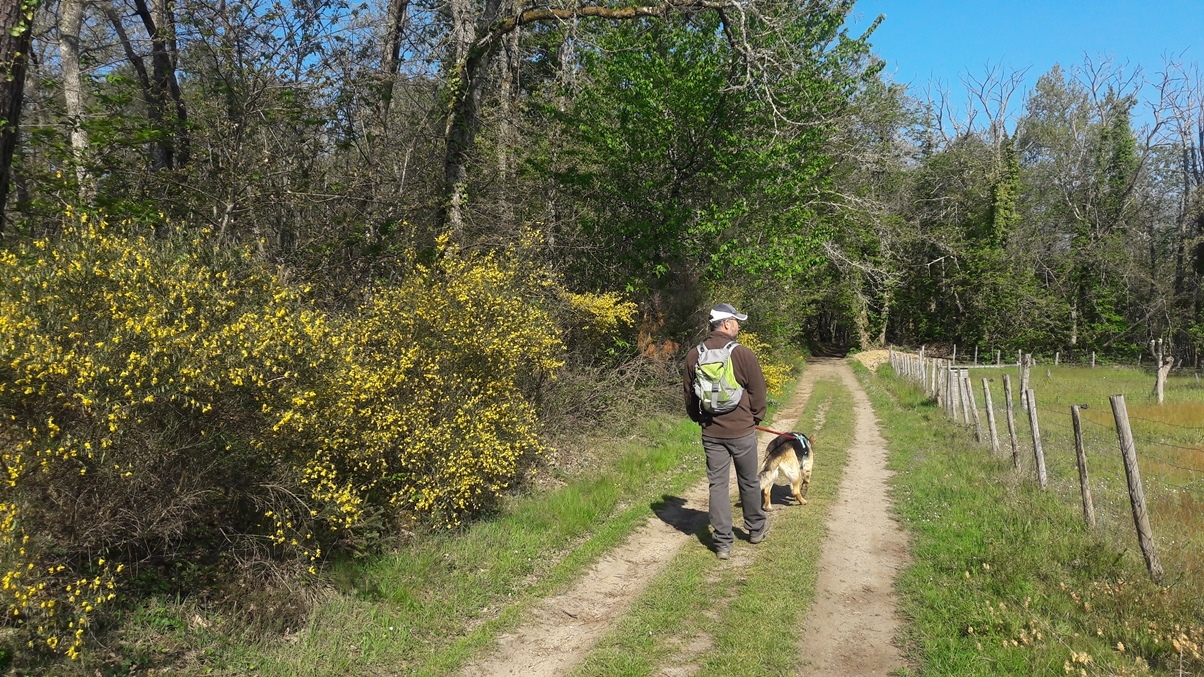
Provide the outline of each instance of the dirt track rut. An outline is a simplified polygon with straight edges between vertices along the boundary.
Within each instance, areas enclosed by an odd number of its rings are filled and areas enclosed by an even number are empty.
[[[827,518],[828,533],[820,560],[816,599],[805,619],[801,644],[807,663],[803,675],[884,675],[905,665],[901,654],[892,641],[900,627],[893,585],[894,577],[908,560],[906,536],[891,516],[887,487],[886,447],[868,398],[846,363],[841,362],[836,372],[853,397],[856,416],[854,436],[839,492]]]

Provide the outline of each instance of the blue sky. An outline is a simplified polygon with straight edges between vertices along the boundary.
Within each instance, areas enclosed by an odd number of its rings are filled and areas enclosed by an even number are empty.
[[[858,0],[849,23],[852,34],[859,34],[880,13],[887,17],[871,39],[876,53],[887,61],[887,71],[894,81],[910,85],[921,94],[929,81],[940,80],[951,89],[955,102],[964,100],[959,77],[968,73],[981,78],[989,65],[1028,70],[1023,89],[1030,88],[1037,78],[1059,62],[1064,66],[1083,64],[1085,54],[1095,60],[1105,56],[1142,66],[1149,77],[1162,70],[1164,54],[1189,62],[1204,63],[1204,0],[1099,0],[1092,2],[1077,0],[1000,0],[981,2],[945,0]],[[1022,107],[1024,92],[1013,103],[1013,111]]]

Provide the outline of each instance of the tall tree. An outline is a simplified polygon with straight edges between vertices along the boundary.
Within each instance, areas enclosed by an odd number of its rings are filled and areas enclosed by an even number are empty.
[[[156,169],[173,169],[188,164],[191,154],[187,111],[176,75],[178,56],[174,3],[167,0],[151,0],[152,5],[148,5],[146,0],[134,0],[135,10],[149,36],[152,48],[151,59],[153,76],[150,81],[149,99],[157,109],[157,118],[164,121],[171,120],[161,137],[154,144],[153,162]]]
[[[8,219],[6,209],[9,189],[12,177],[12,161],[17,142],[24,95],[26,74],[31,50],[34,14],[39,4],[38,0],[10,0],[0,4],[0,233],[4,232]]]
[[[84,13],[84,0],[59,0],[59,49],[62,72],[62,87],[68,124],[70,128],[69,135],[77,183],[83,203],[90,203],[95,195],[96,188],[87,164],[89,141],[88,135],[83,126],[84,108],[80,62],[80,31]]]

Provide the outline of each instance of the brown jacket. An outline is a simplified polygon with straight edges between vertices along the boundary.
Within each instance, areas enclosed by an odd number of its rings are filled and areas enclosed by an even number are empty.
[[[693,390],[694,371],[699,355],[696,348],[692,348],[687,355],[684,376],[684,393],[687,412],[691,419],[700,424],[704,436],[723,439],[733,439],[743,437],[753,432],[755,428],[766,416],[767,410],[765,378],[755,354],[746,346],[738,345],[733,350],[731,356],[736,380],[745,390],[738,407],[730,412],[714,416],[701,411],[699,401]],[[703,342],[707,348],[720,348],[736,338],[716,330]]]

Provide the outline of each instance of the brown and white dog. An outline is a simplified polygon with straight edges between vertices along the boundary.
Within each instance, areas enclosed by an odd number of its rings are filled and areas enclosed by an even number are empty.
[[[812,442],[807,436],[800,433],[787,433],[778,436],[770,442],[759,476],[760,485],[763,495],[763,510],[771,511],[771,492],[780,472],[790,482],[793,495],[799,504],[807,504],[806,495],[809,488],[813,464]]]

